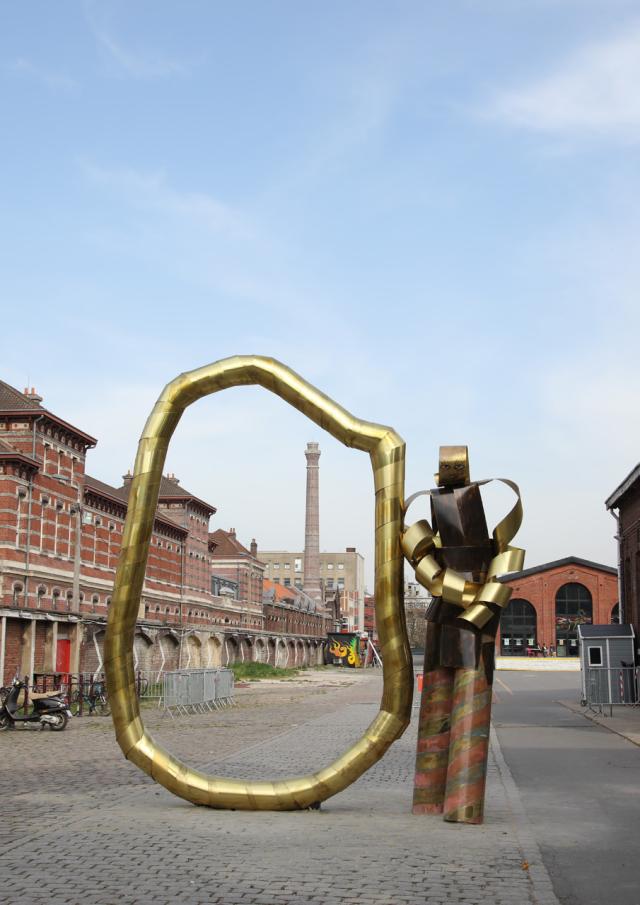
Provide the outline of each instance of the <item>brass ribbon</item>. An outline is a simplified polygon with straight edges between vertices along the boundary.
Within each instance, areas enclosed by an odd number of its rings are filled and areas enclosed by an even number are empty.
[[[426,519],[421,519],[402,532],[401,543],[403,553],[414,569],[416,578],[432,595],[461,608],[459,618],[480,629],[491,619],[493,613],[490,604],[503,608],[511,597],[511,588],[497,581],[499,575],[520,570],[523,566],[525,550],[509,545],[522,523],[523,512],[519,489],[515,483],[507,479],[495,479],[508,486],[516,494],[517,500],[513,507],[495,528],[492,535],[494,555],[489,565],[486,580],[483,584],[466,580],[462,574],[451,568],[441,566],[433,555],[433,550],[441,547],[441,539]],[[404,513],[419,495],[430,495],[430,491],[421,491],[408,498]],[[477,482],[478,487],[491,482],[489,479]]]

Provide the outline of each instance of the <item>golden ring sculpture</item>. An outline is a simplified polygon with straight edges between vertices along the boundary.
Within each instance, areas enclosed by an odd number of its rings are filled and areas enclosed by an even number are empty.
[[[405,442],[392,428],[358,419],[283,364],[271,358],[259,356],[234,356],[180,375],[165,387],[149,416],[139,442],[105,640],[104,667],[116,738],[125,756],[172,793],[195,804],[224,809],[265,810],[295,810],[314,806],[346,788],[382,757],[393,741],[399,738],[409,724],[413,691],[413,671],[403,606],[403,555],[400,545],[404,499]],[[188,766],[156,743],[144,726],[136,693],[133,653],[134,636],[162,474],[170,439],[186,407],[204,396],[239,385],[259,385],[281,397],[346,446],[369,452],[373,469],[375,494],[375,610],[383,663],[383,687],[380,710],[360,739],[328,766],[310,775],[277,781],[249,781],[213,776]]]

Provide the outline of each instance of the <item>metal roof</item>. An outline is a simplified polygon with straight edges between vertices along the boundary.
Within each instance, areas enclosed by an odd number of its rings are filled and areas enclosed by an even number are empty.
[[[536,566],[517,572],[510,573],[500,576],[499,580],[503,582],[508,582],[553,569],[559,567],[573,565],[585,567],[615,575],[617,571],[616,567],[609,566],[599,563],[574,556],[571,556]]]
[[[614,624],[603,625],[583,624],[578,625],[578,633],[581,638],[602,638],[627,637],[634,638],[634,633],[633,626],[626,624]]]
[[[605,505],[607,509],[616,508],[622,498],[636,483],[640,478],[640,464],[638,464],[605,501]]]

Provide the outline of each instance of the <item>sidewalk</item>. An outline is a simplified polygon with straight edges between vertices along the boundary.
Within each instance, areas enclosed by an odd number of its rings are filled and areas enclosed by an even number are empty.
[[[574,701],[559,701],[561,705],[575,713],[580,714],[589,720],[627,739],[636,745],[640,747],[640,705],[613,705],[613,715],[609,717],[610,709],[607,705],[603,705],[603,712],[595,711],[585,707]]]
[[[5,905],[117,905],[145,905],[213,903],[220,905],[472,905],[558,905],[511,776],[494,735],[488,779],[486,824],[482,827],[446,824],[439,818],[415,817],[410,813],[417,721],[378,764],[347,790],[324,803],[319,811],[264,813],[217,811],[194,807],[167,793],[120,757],[108,720],[77,720],[67,733],[3,733],[0,739],[5,778],[15,770],[17,784],[3,803],[4,838],[0,881]],[[158,739],[194,763],[220,775],[252,778],[285,777],[309,772],[324,766],[356,739],[378,711],[381,683],[379,671],[347,675],[337,688],[325,673],[318,673],[318,680],[248,688],[239,693],[239,706],[222,713],[172,722],[149,713],[148,721]]]

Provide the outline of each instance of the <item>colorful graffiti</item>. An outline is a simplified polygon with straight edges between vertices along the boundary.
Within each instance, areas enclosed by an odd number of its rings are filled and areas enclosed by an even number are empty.
[[[328,635],[328,643],[329,641],[328,653],[330,661],[333,665],[337,665],[355,668],[362,666],[362,662],[359,649],[360,645],[359,637],[353,633],[336,633]]]

